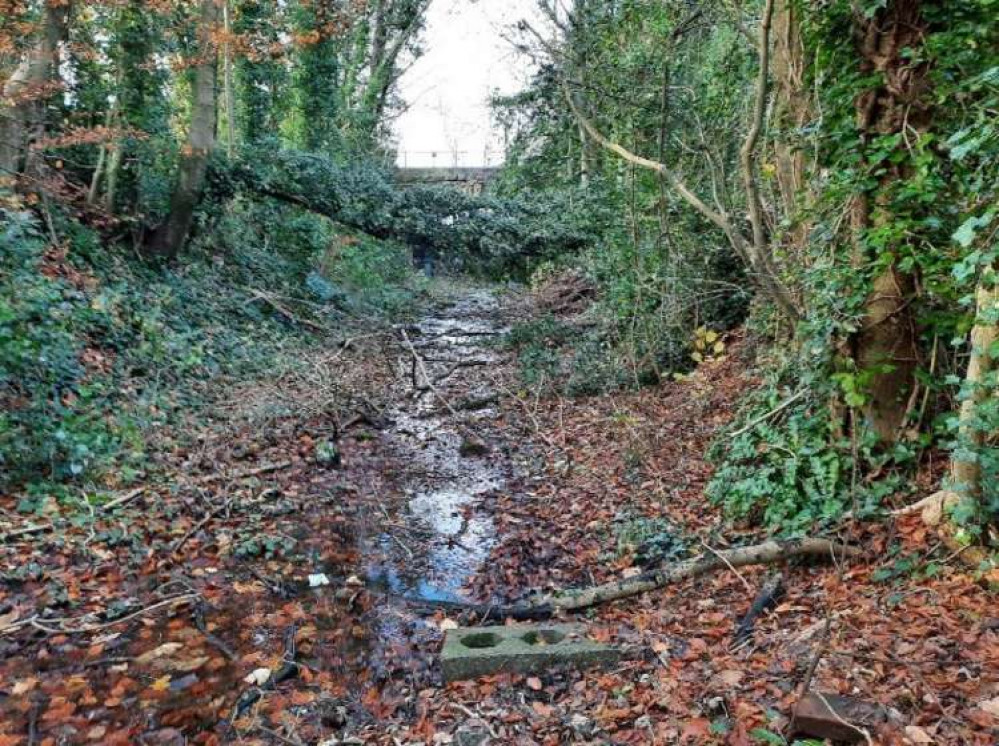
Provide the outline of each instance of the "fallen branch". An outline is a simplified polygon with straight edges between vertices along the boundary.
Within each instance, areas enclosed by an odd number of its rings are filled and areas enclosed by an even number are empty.
[[[733,439],[749,431],[757,425],[769,419],[779,413],[804,396],[807,391],[803,390],[796,393],[787,399],[772,410],[754,419],[738,430],[730,434],[728,438]]]
[[[733,646],[737,647],[748,641],[752,635],[757,618],[768,609],[773,607],[783,594],[783,575],[779,571],[768,578],[762,587],[745,615],[737,626],[734,635]]]
[[[67,624],[79,620],[71,618],[45,618],[34,615],[26,619],[0,627],[0,637],[27,626],[31,626],[50,634],[78,634],[103,630],[127,622],[161,608],[191,601],[201,598],[199,593],[187,593],[168,598],[120,618],[108,622],[89,624],[77,627],[66,627]]]
[[[744,566],[773,564],[801,557],[827,560],[859,557],[864,554],[861,550],[824,539],[805,538],[794,540],[771,540],[756,545],[707,553],[694,558],[651,570],[633,578],[606,583],[588,588],[568,590],[534,597],[524,602],[508,606],[451,603],[442,605],[461,608],[480,614],[483,620],[522,619],[540,619],[549,617],[560,611],[575,611],[649,592],[680,581],[701,576],[717,570]]]
[[[49,531],[55,528],[54,524],[48,522],[48,524],[28,526],[20,529],[13,530],[0,537],[0,544],[6,544],[12,540],[25,536]]]
[[[181,538],[175,545],[170,553],[175,556],[184,545],[197,533],[216,517],[216,516],[230,508],[236,499],[235,495],[210,511]]]
[[[114,509],[130,502],[148,490],[147,486],[142,486],[125,493],[100,507],[103,512],[108,512]]]
[[[270,464],[233,474],[216,473],[197,478],[192,482],[196,484],[204,484],[219,480],[236,481],[284,469],[293,465],[294,461],[288,460]]]
[[[252,295],[250,302],[257,300],[263,301],[289,320],[290,321],[309,328],[318,333],[324,333],[328,331],[325,327],[308,319],[303,318],[293,313],[285,306],[281,304],[270,294],[263,291],[250,288]]]
[[[833,556],[840,557],[857,557],[863,555],[860,550],[823,539],[807,538],[806,539],[782,541],[772,540],[756,545],[711,553],[660,568],[648,571],[634,578],[611,582],[585,589],[565,591],[544,597],[533,603],[548,605],[555,609],[573,611],[651,591],[679,581],[700,576],[724,568],[772,564],[798,557],[811,557],[819,559],[828,559]]]

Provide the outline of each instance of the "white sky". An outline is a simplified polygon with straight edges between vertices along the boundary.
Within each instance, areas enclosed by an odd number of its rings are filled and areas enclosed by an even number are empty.
[[[487,101],[494,89],[507,94],[522,89],[529,79],[531,71],[525,58],[517,53],[504,38],[510,26],[522,18],[532,18],[537,14],[535,0],[432,0],[424,40],[425,53],[401,80],[401,94],[410,107],[399,117],[394,128],[399,140],[399,164],[413,166],[454,165],[456,150],[459,166],[496,165],[502,160],[502,135],[493,127]]]

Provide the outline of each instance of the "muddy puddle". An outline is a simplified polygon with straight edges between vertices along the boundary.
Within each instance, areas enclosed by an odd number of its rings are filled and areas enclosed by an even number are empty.
[[[388,424],[382,434],[383,446],[397,473],[385,475],[397,498],[391,511],[386,507],[382,528],[361,541],[368,584],[385,591],[390,598],[420,601],[461,601],[467,599],[467,585],[493,546],[495,526],[482,504],[507,486],[513,469],[505,452],[489,445],[490,423],[498,414],[489,404],[497,395],[494,379],[500,355],[495,344],[506,330],[494,295],[478,290],[436,309],[418,323],[402,329],[410,344],[404,345],[397,361],[400,380],[405,382],[396,403],[385,413]]]

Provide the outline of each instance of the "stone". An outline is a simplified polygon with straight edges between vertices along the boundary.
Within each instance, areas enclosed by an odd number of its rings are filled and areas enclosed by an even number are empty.
[[[484,456],[489,453],[489,448],[484,442],[473,436],[465,437],[459,447],[459,455],[466,458],[471,458]]]
[[[575,713],[571,717],[569,725],[577,737],[587,739],[592,738],[596,730],[593,721],[579,713]]]
[[[482,724],[469,724],[459,727],[455,732],[455,736],[454,743],[458,746],[484,746],[489,743],[490,738],[490,734],[487,727]]]
[[[871,732],[874,727],[888,720],[888,712],[880,705],[857,699],[831,694],[808,692],[796,705],[794,714],[795,734],[852,743],[864,740],[865,736],[861,728]]]
[[[441,655],[443,673],[447,681],[465,680],[505,672],[527,674],[544,672],[553,667],[564,665],[580,668],[613,664],[620,659],[620,651],[615,647],[593,642],[585,637],[585,626],[576,624],[495,626],[453,629],[447,632]]]

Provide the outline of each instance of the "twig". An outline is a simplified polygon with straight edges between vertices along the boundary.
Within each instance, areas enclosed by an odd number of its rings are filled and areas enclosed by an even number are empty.
[[[701,544],[710,552],[720,559],[737,577],[743,584],[749,594],[752,596],[754,593],[753,587],[751,585],[746,579],[743,574],[738,571],[724,555],[709,545],[702,539]]]
[[[821,639],[817,645],[804,678],[798,690],[797,698],[799,702],[809,690],[818,666],[830,643],[832,621],[834,616],[832,605],[827,603]],[[831,545],[829,549],[830,555],[837,568],[837,581],[842,585],[845,569],[843,563],[836,559],[836,545]],[[788,735],[794,735],[797,716],[796,708],[788,725]]]
[[[478,437],[472,429],[462,422],[460,414],[440,392],[434,385],[433,380],[429,374],[422,358],[411,341],[408,335],[403,327],[399,327],[399,331],[414,360],[414,364],[418,367],[429,389],[441,402],[456,420],[456,427],[467,435]]]
[[[192,482],[196,484],[203,484],[212,482],[218,480],[236,481],[271,472],[285,469],[293,465],[295,461],[287,460],[266,465],[256,468],[232,474],[224,474],[216,473],[197,478]]]
[[[761,416],[756,418],[746,425],[728,436],[730,439],[735,438],[747,432],[757,425],[769,419],[782,411],[806,394],[806,390],[802,390],[790,397],[775,408]]]
[[[53,523],[49,523],[37,526],[30,526],[20,529],[14,530],[0,537],[0,544],[5,544],[14,539],[28,535],[45,532],[51,530],[55,527]]]
[[[450,706],[469,717],[469,718],[481,721],[485,726],[493,738],[498,740],[500,737],[490,723],[489,723],[481,716],[462,704],[455,702],[451,702]]]
[[[288,744],[291,746],[304,746],[303,742],[297,739],[293,739],[286,737],[275,731],[262,725],[256,725],[257,730],[261,731],[277,739],[283,743]]]
[[[199,593],[188,593],[168,598],[113,621],[76,627],[65,627],[65,623],[77,621],[73,618],[41,618],[37,615],[5,626],[0,628],[0,637],[26,626],[31,626],[50,634],[78,634],[103,630],[132,620],[164,607],[190,601],[200,597]],[[53,624],[60,626],[54,627],[47,626]]]
[[[235,495],[209,512],[178,541],[170,553],[174,555],[190,540],[190,538],[204,527],[220,513],[228,509],[236,499]]]
[[[141,486],[127,492],[100,507],[103,512],[107,512],[130,502],[148,490],[148,486]]]
[[[317,332],[324,333],[328,331],[324,326],[307,319],[305,319],[293,313],[286,307],[277,302],[271,295],[263,291],[250,288],[252,295],[251,302],[254,300],[261,300],[274,308],[278,312],[294,322],[307,327]]]
[[[208,642],[219,650],[231,661],[235,661],[237,658],[236,654],[219,637],[208,631],[206,622],[204,616],[204,608],[205,604],[203,602],[196,605],[193,614],[196,627],[204,636],[207,642]]]

